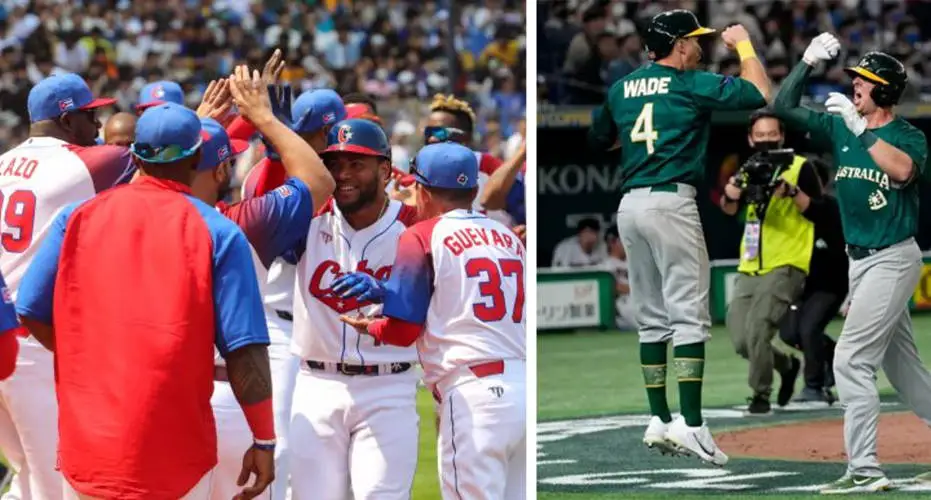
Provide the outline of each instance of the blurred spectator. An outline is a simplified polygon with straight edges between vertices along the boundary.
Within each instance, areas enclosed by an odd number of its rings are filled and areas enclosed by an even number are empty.
[[[871,50],[883,50],[902,60],[908,71],[910,84],[904,98],[931,102],[931,1],[857,0],[794,1],[784,0],[645,0],[634,2],[599,0],[550,0],[539,5],[539,51],[538,65],[543,83],[541,94],[548,102],[562,104],[592,104],[602,102],[607,87],[641,65],[644,60],[639,38],[653,14],[673,8],[686,8],[696,13],[703,25],[721,29],[732,23],[740,23],[746,27],[776,87],[799,59],[812,38],[824,30],[835,33],[842,42],[842,50],[836,60],[813,71],[808,92],[815,102],[823,102],[829,92],[849,92],[851,83],[843,68],[852,64],[864,53]],[[709,70],[731,75],[739,74],[739,62],[717,37],[705,49],[704,62]]]
[[[616,226],[612,226],[605,232],[605,240],[607,248],[607,256],[602,263],[603,267],[615,277],[615,299],[617,328],[623,331],[631,331],[637,329],[633,314],[633,308],[630,298],[630,291],[626,253],[622,243]]]
[[[600,240],[600,224],[597,219],[587,218],[578,222],[577,229],[577,234],[569,237],[560,242],[555,249],[551,267],[582,267],[602,265],[608,255],[605,245]]]

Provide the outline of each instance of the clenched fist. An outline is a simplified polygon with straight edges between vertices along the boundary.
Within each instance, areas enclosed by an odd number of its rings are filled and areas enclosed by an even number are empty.
[[[832,34],[825,32],[814,38],[806,49],[803,55],[803,59],[808,66],[813,66],[821,61],[827,61],[832,59],[837,56],[840,48],[840,43]]]
[[[748,40],[750,39],[749,34],[745,28],[740,23],[727,28],[722,32],[721,37],[727,48],[732,50],[735,49],[738,42]]]

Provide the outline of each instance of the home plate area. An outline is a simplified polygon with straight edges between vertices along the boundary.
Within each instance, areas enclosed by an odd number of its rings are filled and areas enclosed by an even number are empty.
[[[838,405],[831,407],[808,407],[796,405],[778,409],[772,415],[764,417],[744,417],[744,408],[738,407],[705,411],[704,415],[719,445],[731,459],[724,469],[706,465],[694,458],[661,456],[641,445],[642,434],[649,420],[649,415],[627,415],[545,422],[538,424],[538,482],[540,491],[605,493],[647,491],[657,493],[679,490],[692,492],[793,493],[817,492],[823,485],[839,478],[845,471],[842,411]],[[918,483],[911,479],[921,473],[931,471],[931,429],[898,402],[885,400],[879,430],[879,458],[887,474],[899,492],[931,492],[931,484]]]

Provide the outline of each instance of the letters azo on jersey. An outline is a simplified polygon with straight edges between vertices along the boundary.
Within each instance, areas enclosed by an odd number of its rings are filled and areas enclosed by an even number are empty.
[[[366,272],[380,279],[387,279],[392,271],[400,235],[414,220],[414,209],[392,200],[381,218],[372,226],[356,231],[344,219],[334,202],[330,201],[312,221],[308,232],[306,249],[298,264],[292,345],[292,352],[304,360],[365,365],[416,361],[415,349],[376,344],[371,337],[359,333],[339,320],[340,315],[362,313],[368,316],[377,315],[382,306],[351,299],[342,299],[331,293],[332,282],[343,274],[356,271]]]
[[[526,334],[524,292],[525,249],[516,235],[503,225],[483,215],[464,210],[454,210],[442,216],[416,224],[401,236],[396,263],[389,281],[383,311],[385,316],[424,326],[424,331],[417,340],[417,347],[425,373],[424,382],[432,385],[455,368],[498,359],[526,359],[525,340]]]

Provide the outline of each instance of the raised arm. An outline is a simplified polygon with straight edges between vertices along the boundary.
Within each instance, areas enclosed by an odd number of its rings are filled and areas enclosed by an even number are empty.
[[[267,88],[256,70],[250,77],[248,67],[242,65],[237,67],[234,74],[230,78],[230,88],[235,102],[240,111],[274,147],[280,156],[286,173],[290,177],[298,178],[308,186],[312,196],[314,207],[321,207],[332,194],[335,188],[335,182],[325,165],[311,146],[273,114]],[[290,101],[289,94],[285,100]]]
[[[722,33],[722,40],[729,49],[737,51],[740,61],[740,78],[750,82],[759,92],[767,103],[772,101],[771,83],[766,70],[755,51],[747,31],[743,26],[738,24],[727,28]]]
[[[516,154],[509,159],[490,176],[484,187],[480,201],[481,205],[487,210],[497,210],[506,208],[508,194],[513,186],[526,158],[526,140],[521,145]]]
[[[830,116],[800,106],[801,98],[806,86],[807,80],[814,66],[822,61],[827,61],[836,56],[839,49],[839,42],[829,33],[823,33],[813,39],[803,56],[803,60],[798,63],[784,80],[780,89],[773,101],[773,110],[776,115],[785,122],[788,127],[797,130],[824,135],[820,139],[830,138],[833,126],[833,121]]]

